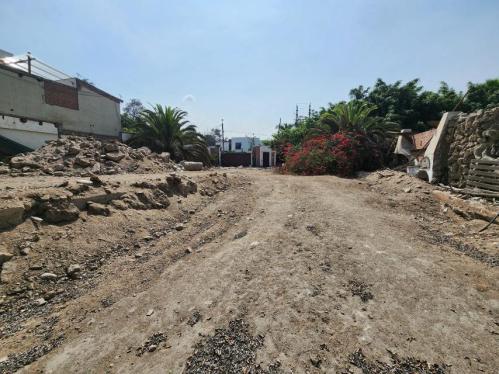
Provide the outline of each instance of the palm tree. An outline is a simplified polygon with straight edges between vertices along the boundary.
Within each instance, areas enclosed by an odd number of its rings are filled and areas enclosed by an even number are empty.
[[[367,136],[377,143],[381,143],[391,136],[394,132],[398,132],[399,128],[398,124],[383,119],[372,115],[377,107],[364,101],[358,100],[353,100],[346,103],[344,102],[337,104],[329,110],[324,112],[320,117],[319,123],[323,129],[330,132],[345,131],[360,131],[365,132]]]
[[[163,106],[158,104],[151,109],[146,109],[142,111],[138,117],[135,128],[136,132],[128,142],[132,146],[146,146],[156,152],[169,152],[175,161],[188,160],[202,161],[207,164],[211,162],[204,137],[197,131],[197,127],[189,122],[186,118],[188,113],[180,109],[167,106]]]

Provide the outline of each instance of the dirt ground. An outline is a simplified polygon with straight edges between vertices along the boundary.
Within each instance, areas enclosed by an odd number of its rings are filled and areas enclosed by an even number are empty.
[[[21,271],[13,283],[1,285],[0,324],[0,372],[34,373],[457,373],[497,373],[499,369],[499,272],[499,224],[477,233],[487,222],[479,219],[465,219],[432,196],[434,187],[404,176],[372,174],[358,179],[343,179],[331,176],[299,177],[252,169],[226,169],[213,176],[212,171],[184,173],[198,183],[198,190],[208,190],[213,178],[223,181],[223,187],[212,192],[170,197],[170,206],[165,209],[111,209],[111,216],[81,214],[76,222],[56,225],[36,225],[28,219],[15,228],[0,232],[0,241],[16,250],[13,260]],[[20,177],[0,179],[1,193],[53,186],[59,178],[35,181]],[[124,184],[156,176],[119,175],[106,177]],[[82,270],[75,278],[64,276],[66,266],[77,262]],[[32,250],[26,255],[18,254],[26,241]],[[40,279],[43,272],[53,272],[58,278]]]

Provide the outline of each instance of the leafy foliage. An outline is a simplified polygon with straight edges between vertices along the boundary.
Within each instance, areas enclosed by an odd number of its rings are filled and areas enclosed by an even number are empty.
[[[206,142],[208,146],[215,146],[221,139],[221,130],[217,128],[212,128],[209,133],[208,133],[204,135]]]
[[[307,175],[335,174],[345,177],[352,176],[358,170],[374,170],[382,165],[382,158],[381,153],[377,145],[369,140],[363,132],[339,132],[338,133],[311,137],[304,142],[303,145],[297,146],[288,145],[285,152],[285,170],[296,174]]]
[[[209,165],[210,161],[205,139],[197,130],[196,126],[192,124],[186,119],[187,113],[177,108],[166,106],[162,106],[158,104],[150,110],[146,109],[141,112],[135,122],[135,132],[132,138],[127,142],[132,146],[146,146],[156,152],[169,152],[174,160],[178,161],[185,160],[190,160],[201,161]]]
[[[121,116],[121,122],[122,128],[125,132],[133,134],[137,132],[137,125],[140,115],[145,108],[140,100],[133,97],[124,107]]]
[[[461,111],[469,112],[488,107],[499,105],[499,79],[494,79],[478,84],[469,83],[467,96],[449,87],[446,83],[442,82],[437,92],[423,90],[417,78],[406,83],[399,81],[389,84],[379,78],[372,88],[361,86],[350,90],[350,101],[346,102],[331,103],[317,113],[294,124],[286,124],[279,126],[272,139],[272,145],[277,151],[278,157],[281,161],[285,160],[285,149],[290,144],[296,147],[315,136],[329,134],[334,134],[340,131],[363,131],[369,140],[376,143],[385,155],[390,155],[395,133],[400,129],[408,128],[417,131],[425,131],[435,126],[444,112],[457,109]]]

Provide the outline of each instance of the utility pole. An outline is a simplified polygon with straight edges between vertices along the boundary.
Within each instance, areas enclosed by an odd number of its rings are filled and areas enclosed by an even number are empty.
[[[310,120],[311,117],[311,103],[309,103],[308,116]]]
[[[282,119],[280,116],[278,128],[281,129],[282,127]]]
[[[32,59],[31,54],[30,52],[27,52],[27,59],[28,69],[28,73],[31,74],[31,63]]]
[[[296,105],[296,109],[295,120],[295,125],[299,124],[298,123],[298,118],[299,114],[298,109],[298,105]]]
[[[224,145],[225,141],[224,134],[224,121],[222,117],[221,122],[222,139],[221,143],[222,149],[222,153],[224,150]]]

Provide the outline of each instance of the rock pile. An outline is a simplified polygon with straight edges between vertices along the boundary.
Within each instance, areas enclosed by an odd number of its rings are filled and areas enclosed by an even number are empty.
[[[162,172],[178,168],[176,164],[171,162],[169,153],[156,154],[146,147],[134,149],[116,140],[103,141],[90,137],[66,136],[51,142],[32,152],[11,158],[9,165],[0,166],[0,174],[9,174],[13,176],[23,176],[44,174],[58,176],[85,176],[93,174],[101,174],[105,175],[127,173],[151,173]]]
[[[460,187],[464,187],[469,172],[471,159],[499,159],[499,107],[487,110],[480,110],[471,114],[462,113],[449,123],[446,139],[449,145],[448,164],[448,183],[453,186]]]

